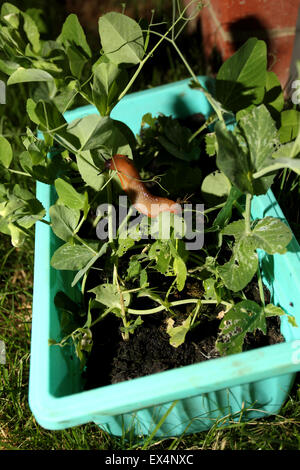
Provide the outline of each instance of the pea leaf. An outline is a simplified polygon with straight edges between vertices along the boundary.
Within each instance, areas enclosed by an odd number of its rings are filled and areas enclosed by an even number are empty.
[[[12,160],[13,155],[11,146],[7,139],[2,136],[0,136],[0,162],[5,168],[9,168],[10,164]]]
[[[22,13],[24,20],[24,30],[26,34],[28,39],[32,45],[33,49],[34,52],[38,53],[40,49],[40,36],[38,28],[35,22],[31,16],[26,13]]]
[[[55,187],[58,194],[59,198],[64,205],[72,209],[83,209],[85,202],[85,198],[84,194],[78,193],[72,185],[68,183],[64,180],[60,178],[55,180]]]
[[[295,109],[288,109],[290,110],[285,110],[281,112],[281,125],[279,131],[279,137],[282,144],[289,142],[294,139],[295,139],[298,134],[299,130],[300,122],[300,112]]]
[[[63,25],[62,30],[60,35],[57,39],[57,42],[63,44],[64,46],[73,45],[80,47],[87,57],[91,57],[91,51],[86,39],[86,37],[83,29],[79,22],[77,15],[73,14],[70,14]]]
[[[217,160],[217,166],[230,180],[240,191],[256,195],[263,194],[267,191],[272,183],[273,179],[272,175],[266,177],[260,178],[256,176],[259,171],[269,164],[271,158],[278,143],[276,126],[270,114],[265,105],[260,105],[243,114],[240,118],[236,127],[233,132],[229,131],[222,123],[217,123],[216,128],[216,135],[218,143]]]
[[[220,203],[222,199],[229,195],[231,187],[230,181],[228,179],[225,174],[219,171],[214,171],[205,177],[202,183],[201,190],[203,196],[208,203],[215,204]]]
[[[80,211],[76,209],[73,209],[57,204],[50,207],[49,212],[51,219],[52,229],[55,234],[64,241],[68,242],[73,236],[74,231],[78,224],[80,216]]]
[[[218,146],[217,157],[216,162],[219,169],[228,177],[232,184],[236,186],[241,192],[251,194],[253,190],[251,178],[251,168],[246,145],[242,146],[242,142],[238,138],[235,133],[228,131],[219,121],[215,127],[216,135]]]
[[[172,258],[170,251],[170,247],[168,242],[160,240],[157,240],[152,244],[148,254],[149,259],[152,260],[152,259],[156,261],[155,269],[163,274],[166,274],[170,267],[171,258]]]
[[[126,70],[121,70],[117,65],[110,62],[102,62],[94,68],[94,78],[92,90],[94,103],[102,116],[109,115],[113,107],[116,103],[119,95],[124,87],[128,77]]]
[[[264,89],[266,82],[267,58],[265,42],[254,38],[249,38],[246,43],[221,66],[217,75],[216,86],[216,94],[217,98],[223,105],[227,109],[236,112],[241,109],[246,108],[252,104],[257,104],[262,101],[264,94]]]
[[[215,133],[210,133],[205,135],[205,143],[206,153],[210,156],[212,156],[216,154],[216,137]]]
[[[247,238],[243,238],[235,244],[232,256],[229,261],[222,266],[218,266],[218,271],[226,287],[234,292],[237,292],[244,288],[252,279],[257,270],[258,264],[258,257],[251,244]]]
[[[104,243],[98,252],[97,255],[93,256],[87,264],[80,269],[74,278],[72,282],[71,287],[74,287],[80,280],[99,258],[106,253],[108,247],[108,243]],[[97,249],[96,246],[95,249]]]
[[[78,47],[72,45],[68,47],[67,47],[66,51],[69,61],[71,73],[73,74],[73,76],[79,79],[81,78],[84,67],[87,62],[87,60],[85,56]]]
[[[216,347],[222,355],[227,355],[242,352],[243,343],[247,333],[254,333],[257,329],[261,330],[266,335],[266,324],[264,308],[260,306],[255,302],[250,300],[244,300],[233,306],[226,314],[220,324],[220,334],[216,343]]]
[[[114,12],[110,12],[100,17],[99,22],[99,32],[103,51],[110,61],[116,64],[130,64],[134,65],[139,63],[143,57],[144,53],[144,43],[142,30],[138,24],[132,19],[120,13]]]
[[[276,306],[272,304],[267,304],[269,305],[266,305],[264,310],[265,312],[266,317],[276,316],[280,316],[285,315],[285,313],[282,309],[281,307]]]
[[[213,226],[217,226],[221,227],[221,228],[225,226],[231,218],[233,205],[239,199],[241,195],[241,193],[236,187],[232,186],[224,207],[221,209],[213,223]]]
[[[10,85],[18,83],[30,82],[34,82],[53,81],[54,79],[52,75],[45,71],[32,68],[26,68],[20,67],[14,71],[10,76],[7,82],[7,85]]]
[[[82,245],[75,245],[70,243],[66,243],[58,248],[53,255],[51,259],[51,266],[56,269],[63,270],[72,270],[76,271],[81,269],[87,265],[92,259],[96,257],[95,253],[90,249],[86,246]],[[93,243],[93,248],[94,250],[98,244]]]
[[[122,257],[128,250],[129,249],[134,246],[135,242],[135,240],[131,238],[119,238],[118,241],[118,248],[116,253],[118,257]]]
[[[277,130],[274,122],[270,115],[270,114],[265,105],[261,105],[254,108],[248,113],[239,119],[239,126],[243,132],[247,142],[252,169],[253,168],[258,171],[263,167],[267,159],[271,156],[274,151],[275,145],[278,141],[277,136]]]
[[[100,169],[96,165],[90,151],[82,151],[76,154],[76,159],[79,171],[83,180],[84,180],[87,185],[91,187],[97,191],[100,191],[105,181],[104,175],[99,175]]]
[[[96,300],[101,303],[107,306],[107,307],[111,307],[121,309],[120,294],[117,286],[113,284],[106,283],[98,286],[94,288],[89,291],[96,295]],[[127,292],[122,292],[123,297],[124,301],[124,305],[127,306],[130,304],[130,294]]]
[[[270,112],[273,118],[277,118],[278,114],[282,111],[284,104],[284,98],[283,93],[280,82],[276,74],[271,71],[267,71],[266,78],[266,92],[264,98],[264,103]]]
[[[191,314],[187,319],[183,321],[181,325],[174,327],[174,320],[170,318],[167,321],[167,332],[170,337],[169,341],[170,345],[176,348],[180,346],[180,345],[184,343],[186,335],[189,331],[192,318]]]
[[[279,219],[267,216],[263,219],[258,221],[252,231],[252,238],[253,246],[265,250],[269,254],[273,254],[278,253],[282,254],[286,252],[287,246],[292,238],[292,233],[288,226]]]
[[[265,217],[265,218],[254,222],[254,226],[249,234],[245,230],[245,220],[236,221],[226,226],[221,233],[225,235],[230,235],[234,236],[236,242],[233,248],[233,254],[230,260],[222,266],[218,266],[218,271],[226,286],[230,289],[236,292],[244,288],[252,279],[257,269],[258,263],[257,255],[255,249],[264,249],[268,254],[281,253],[286,253],[286,248],[292,237],[292,234],[288,226],[278,219],[271,217]]]
[[[186,265],[184,261],[180,256],[176,256],[174,259],[173,267],[176,277],[176,283],[178,291],[182,291],[185,285],[186,280],[187,276],[187,269]]]

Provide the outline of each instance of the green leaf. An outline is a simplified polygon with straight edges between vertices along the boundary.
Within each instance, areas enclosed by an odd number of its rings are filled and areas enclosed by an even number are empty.
[[[2,19],[9,23],[12,27],[17,29],[19,26],[19,16],[20,10],[15,6],[10,3],[6,2],[4,2],[1,9],[1,19]]]
[[[231,218],[232,213],[232,209],[236,201],[240,198],[242,193],[236,188],[237,187],[232,186],[224,207],[221,209],[213,223],[213,226],[217,226],[221,228],[223,228],[228,222]]]
[[[106,283],[98,286],[94,288],[89,291],[96,295],[96,300],[101,303],[108,307],[121,309],[120,294],[117,286],[113,284]],[[124,301],[124,305],[127,306],[130,304],[130,294],[127,292],[122,292],[123,299]]]
[[[97,149],[105,147],[111,148],[113,154],[118,153],[125,154],[131,157],[132,153],[128,144],[128,136],[131,144],[134,138],[129,128],[119,121],[106,117],[102,117],[97,114],[92,114],[80,119],[78,119],[69,124],[68,128],[68,132],[77,137],[81,144],[81,148],[83,151]]]
[[[281,143],[286,143],[296,138],[299,132],[300,124],[300,112],[295,109],[288,109],[290,110],[285,110],[281,112],[281,126],[279,130],[279,137]]]
[[[280,307],[276,306],[272,304],[267,304],[264,309],[265,315],[267,317],[276,316],[280,316],[285,315],[285,314],[284,310]]]
[[[220,290],[218,287],[218,282],[213,278],[209,278],[204,280],[203,281],[203,286],[205,290],[205,299],[211,300],[217,300],[219,303],[221,299],[220,294]]]
[[[268,190],[273,180],[273,175],[258,179],[253,176],[265,166],[268,165],[277,144],[278,144],[276,126],[270,114],[265,105],[260,105],[243,114],[240,118],[233,133],[220,123],[216,124],[216,134],[218,143],[217,160],[217,166],[221,170],[240,191],[256,195],[263,194]]]
[[[44,132],[45,141],[51,145],[54,134],[59,142],[66,147],[71,147],[70,150],[77,149],[79,146],[79,141],[75,136],[68,132],[67,126],[67,122],[62,114],[52,102],[48,102],[41,100],[36,103],[31,99],[27,99],[27,112],[31,120],[39,125],[40,130]],[[46,140],[49,139],[49,142]]]
[[[159,142],[169,153],[177,158],[185,161],[189,161],[194,160],[199,158],[199,144],[196,139],[191,142],[189,140],[192,135],[191,129],[181,125],[177,120],[169,116],[160,116],[159,120],[158,120],[162,130],[157,138]]]
[[[108,117],[102,117],[97,114],[91,114],[81,119],[77,119],[68,125],[67,133],[77,137],[80,142],[82,150],[76,153],[76,157],[78,168],[83,179],[88,185],[99,191],[103,185],[105,180],[104,176],[99,174],[103,167],[103,159],[98,156],[97,150],[109,148],[113,154],[125,154],[132,158],[131,142],[134,138],[130,130],[123,124]],[[91,153],[88,149],[93,149]],[[102,166],[99,166],[100,161]],[[127,135],[129,133],[129,140]],[[128,143],[130,138],[130,144]]]
[[[269,254],[273,254],[278,253],[282,254],[286,252],[286,248],[292,238],[292,233],[288,226],[279,219],[267,216],[263,219],[258,221],[252,231],[253,246],[265,250]]]
[[[5,168],[9,168],[10,164],[12,160],[13,156],[12,148],[8,140],[2,136],[0,136],[0,162]]]
[[[170,337],[170,345],[176,348],[180,346],[180,345],[184,343],[186,335],[190,329],[191,322],[192,318],[191,314],[187,319],[183,321],[181,325],[175,327],[173,326],[174,322],[174,320],[170,318],[167,321],[167,332]]]
[[[8,223],[8,228],[10,232],[11,240],[12,245],[17,248],[22,246],[25,241],[26,237],[26,236],[23,231],[22,231],[12,223]]]
[[[143,57],[144,53],[144,43],[142,30],[138,24],[131,18],[120,13],[115,12],[111,12],[103,15],[99,18],[99,32],[103,51],[110,61],[116,64],[130,64],[134,65],[139,63]]]
[[[56,269],[61,270],[71,270],[76,271],[81,269],[87,265],[92,259],[96,257],[95,253],[90,249],[86,246],[82,245],[74,245],[70,243],[66,243],[57,249],[53,255],[51,259],[51,266]],[[92,247],[94,250],[95,246]]]
[[[222,279],[226,287],[234,292],[238,292],[242,289],[251,281],[257,270],[258,264],[258,257],[251,244],[247,238],[243,238],[235,244],[232,257],[229,261],[223,265],[218,267],[218,272]]]
[[[267,107],[274,119],[280,111],[281,112],[284,106],[284,98],[283,93],[280,82],[276,74],[271,71],[267,71],[266,78],[266,92],[264,98],[264,103]]]
[[[16,71],[19,67],[19,64],[10,60],[4,60],[0,59],[0,71],[8,75],[10,75]]]
[[[72,282],[71,287],[74,287],[80,280],[88,271],[98,259],[106,253],[108,247],[108,243],[104,243],[96,255],[92,257],[88,263],[78,271]]]
[[[74,74],[72,75],[78,79],[80,79],[81,78],[84,67],[87,62],[86,55],[82,54],[78,47],[72,45],[72,46],[67,47],[67,50],[66,50],[69,61],[71,73]]]
[[[205,135],[205,141],[206,153],[210,156],[212,156],[216,154],[216,146],[217,142],[215,133],[210,133]]]
[[[118,241],[118,248],[116,254],[118,257],[122,257],[128,250],[134,246],[135,242],[135,240],[131,238],[119,238]]]
[[[68,208],[60,205],[54,205],[50,207],[49,212],[51,218],[52,230],[58,237],[67,242],[73,237],[74,230],[75,230],[78,224],[80,216],[80,210]]]
[[[73,44],[81,48],[85,53],[88,57],[91,57],[91,51],[86,39],[86,37],[83,29],[79,22],[78,17],[74,14],[70,14],[63,25],[61,34],[57,39],[57,43],[62,43],[66,48],[69,44]]]
[[[76,154],[76,158],[78,169],[83,180],[87,185],[91,187],[97,191],[100,191],[105,182],[105,175],[99,175],[100,169],[96,165],[94,161],[90,151],[84,151],[86,152],[80,151],[82,152]]]
[[[16,213],[18,225],[27,229],[29,228],[39,220],[43,219],[46,213],[46,212],[42,204],[36,199],[31,196],[31,199],[27,200],[24,204],[22,211]],[[22,187],[22,194],[24,199],[24,190]]]
[[[172,256],[171,256],[169,243],[161,240],[156,240],[151,246],[149,251],[148,256],[150,260],[152,259],[156,261],[155,269],[163,274],[165,274],[170,268],[170,264]]]
[[[233,254],[230,260],[222,266],[218,266],[218,271],[226,286],[230,289],[236,292],[244,288],[252,279],[257,269],[258,263],[257,255],[255,249],[264,249],[268,254],[281,253],[286,253],[286,248],[292,237],[292,234],[288,226],[276,218],[270,217],[266,217],[263,219],[256,221],[253,229],[248,234],[245,230],[245,220],[236,221],[228,225],[222,230],[222,234],[227,235],[231,235],[235,237],[236,242],[233,248]]]
[[[128,76],[125,70],[121,70],[118,66],[110,62],[103,62],[94,67],[94,78],[92,90],[94,103],[102,116],[109,115],[113,107],[117,102],[118,97],[127,82]]]
[[[24,20],[24,30],[26,34],[28,39],[32,45],[34,53],[35,52],[39,52],[40,48],[40,36],[38,28],[35,22],[31,17],[31,16],[25,13],[22,13]]]
[[[176,283],[178,291],[182,291],[185,285],[186,280],[187,276],[187,269],[186,265],[184,261],[181,257],[177,256],[174,259],[173,267],[176,277]]]
[[[233,132],[229,131],[219,121],[215,127],[218,144],[218,149],[216,162],[217,166],[241,192],[246,193],[252,193],[251,168],[247,152],[247,148],[241,146],[240,141]]]
[[[102,117],[98,116],[98,121],[94,129],[89,133],[85,143],[82,149],[82,151],[95,149],[100,148],[105,145],[107,145],[107,143],[111,137],[113,132],[113,121],[108,117]]]
[[[244,45],[221,66],[217,75],[216,88],[217,99],[221,102],[226,109],[236,112],[241,109],[246,108],[252,104],[257,104],[262,101],[264,94],[264,89],[266,82],[267,58],[265,42],[251,37]]]
[[[261,105],[254,108],[247,114],[240,118],[239,125],[243,132],[247,142],[252,166],[256,171],[260,170],[264,165],[267,159],[271,156],[274,151],[275,146],[277,142],[277,130],[274,122],[270,114],[265,105]]]
[[[12,73],[9,78],[6,85],[10,85],[18,83],[31,82],[35,82],[52,81],[54,80],[52,76],[48,72],[41,70],[30,68],[26,68],[20,67]]]
[[[257,172],[252,176],[255,178],[260,178],[271,173],[273,174],[276,171],[283,168],[287,168],[293,171],[299,175],[300,173],[300,160],[298,157],[297,159],[293,158],[277,158],[276,161],[272,162],[261,170]]]
[[[138,277],[139,276],[142,269],[142,267],[140,261],[133,256],[130,260],[129,263],[127,271],[127,279],[134,279]]]
[[[228,179],[225,174],[219,171],[214,171],[205,177],[202,183],[201,190],[202,194],[205,199],[210,205],[214,205],[219,203],[226,198],[229,194],[231,189],[231,185]]]
[[[70,108],[73,104],[75,98],[77,94],[76,87],[77,82],[76,80],[72,80],[64,87],[62,87],[53,99],[54,103],[58,109],[62,114]]]
[[[255,333],[257,329],[261,330],[266,335],[266,323],[264,311],[264,308],[259,306],[256,302],[248,300],[244,300],[233,306],[226,314],[220,324],[220,334],[216,344],[218,351],[223,355],[228,355],[242,352],[244,340],[247,333]]]
[[[85,201],[85,197],[84,194],[81,194],[76,191],[71,184],[67,183],[64,179],[59,178],[55,180],[55,187],[58,194],[60,200],[63,204],[72,209],[83,209]]]
[[[47,27],[45,22],[43,19],[43,17],[44,13],[42,9],[36,8],[29,8],[26,10],[26,14],[30,16],[33,20],[35,23],[40,33],[47,33]]]

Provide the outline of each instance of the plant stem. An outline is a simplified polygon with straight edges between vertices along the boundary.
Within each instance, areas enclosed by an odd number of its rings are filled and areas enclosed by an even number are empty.
[[[265,307],[265,300],[263,284],[261,274],[260,267],[258,263],[257,274],[258,284],[259,288],[260,298],[263,306]]]
[[[166,306],[162,305],[159,306],[151,309],[143,310],[138,310],[129,308],[127,309],[128,313],[138,315],[145,315],[150,314],[157,313],[161,311],[166,310]],[[169,303],[167,307],[172,307],[187,304],[199,303],[200,299],[183,299],[185,300],[174,301]],[[232,306],[232,304],[228,302],[224,301],[217,302],[219,301],[216,300],[201,300],[201,304],[215,304],[219,303],[228,306]]]
[[[123,294],[120,287],[118,279],[117,267],[114,264],[114,277],[116,281],[116,283],[120,298],[120,304],[121,310],[122,320],[125,330],[124,334],[123,332],[122,335],[123,339],[126,341],[130,340],[129,339],[128,324],[127,325],[126,315],[126,311],[125,307]]]
[[[28,173],[16,170],[8,169],[9,172],[17,174],[24,176],[32,177],[33,176]]]
[[[178,23],[180,21],[184,18],[184,14],[187,9],[188,5],[187,5],[176,20],[170,27],[164,35],[161,35],[161,37],[151,50],[146,56],[140,63],[136,71],[121,94],[119,95],[118,100],[119,102],[123,97],[129,90],[133,84],[135,80],[139,74],[142,68],[150,57],[152,57],[152,56],[155,51],[163,41],[165,39],[167,39],[172,42],[173,46],[175,43],[172,39],[168,38],[167,37],[169,33],[173,31],[175,27]],[[192,75],[197,81],[197,79],[191,68],[190,68],[185,59],[186,58],[183,58],[185,65],[189,67],[188,69]],[[194,2],[190,2],[191,5]],[[181,51],[178,50],[181,55]]]
[[[191,143],[194,139],[195,138],[205,129],[210,125],[217,119],[217,115],[215,114],[213,114],[207,119],[203,125],[192,134],[188,141],[188,143]]]
[[[48,221],[44,219],[40,219],[39,222],[41,222],[47,225],[51,226],[52,225],[51,222]]]
[[[113,225],[113,220],[112,201],[112,193],[111,186],[109,183],[107,186],[107,190],[108,210],[108,214],[107,212],[108,218],[108,233],[109,241],[113,246],[114,242]]]
[[[73,237],[76,239],[87,248],[95,255],[96,255],[99,253],[96,251],[92,248],[86,243],[80,238],[82,237],[80,237],[75,233],[73,233]]]
[[[245,217],[245,231],[248,236],[251,232],[251,207],[252,195],[247,193],[246,198]]]

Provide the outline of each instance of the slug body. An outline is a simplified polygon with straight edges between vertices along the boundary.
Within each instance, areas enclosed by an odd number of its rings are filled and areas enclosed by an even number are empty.
[[[122,187],[128,196],[133,206],[141,213],[150,217],[154,218],[161,212],[167,211],[172,213],[179,214],[181,211],[181,206],[173,201],[169,199],[152,195],[145,185],[142,181],[139,174],[132,161],[126,156],[117,154],[107,161],[106,166],[108,169],[117,171]]]

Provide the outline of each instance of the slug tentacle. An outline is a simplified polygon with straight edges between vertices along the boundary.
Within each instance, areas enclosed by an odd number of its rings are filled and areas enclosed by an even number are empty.
[[[161,212],[167,211],[172,213],[179,214],[181,211],[181,206],[170,199],[152,195],[141,179],[138,171],[131,160],[126,156],[117,154],[107,161],[105,165],[107,169],[114,170],[116,171],[120,180],[122,188],[127,194],[133,206],[141,213],[150,217],[154,218]]]

